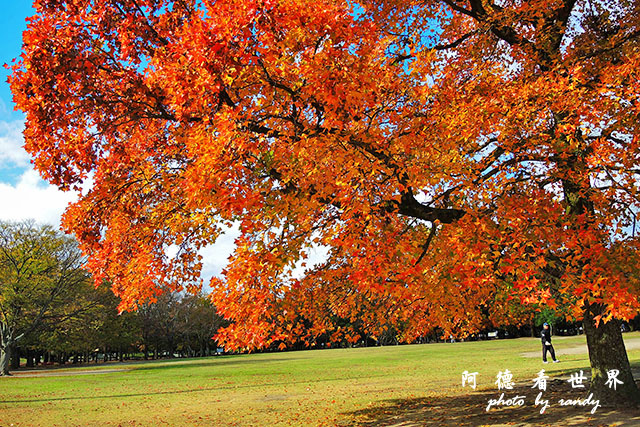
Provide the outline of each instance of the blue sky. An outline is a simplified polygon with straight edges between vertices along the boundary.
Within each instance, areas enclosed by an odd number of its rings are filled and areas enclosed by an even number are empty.
[[[21,0],[17,1],[7,1],[2,3],[2,12],[0,15],[0,44],[0,64],[10,63],[12,59],[18,57],[21,51],[22,37],[22,33],[26,28],[26,18],[35,13],[31,6],[29,1]],[[11,120],[22,119],[22,114],[18,112],[13,111],[13,104],[8,83],[6,82],[9,71],[3,67],[1,72],[2,82],[0,85],[0,120]]]

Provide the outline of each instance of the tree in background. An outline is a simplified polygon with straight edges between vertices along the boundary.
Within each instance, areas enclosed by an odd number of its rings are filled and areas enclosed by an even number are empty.
[[[114,354],[118,360],[123,361],[125,353],[137,353],[141,339],[139,318],[133,313],[119,313],[118,308],[119,301],[107,286],[102,285],[97,287],[91,286],[78,290],[74,296],[74,303],[83,305],[88,308],[79,313],[65,323],[52,326],[55,338],[47,346],[45,341],[40,341],[41,348],[53,350],[63,350],[65,354],[72,354],[76,357],[97,352],[104,354]]]
[[[280,1],[40,0],[24,37],[24,51],[11,79],[15,102],[26,113],[25,144],[42,176],[63,189],[77,189],[91,175],[93,186],[65,213],[64,226],[79,239],[95,281],[109,279],[125,310],[156,299],[163,289],[199,289],[200,248],[215,241],[232,221],[240,221],[241,236],[223,278],[212,280],[214,305],[233,323],[218,336],[229,346],[257,348],[330,334],[358,340],[354,331],[331,322],[344,318],[377,334],[376,325],[406,325],[404,340],[440,327],[445,335],[472,333],[509,297],[518,303],[564,309],[584,322],[592,368],[591,388],[601,400],[613,395],[605,388],[606,370],[619,368],[622,385],[614,396],[639,402],[617,319],[633,317],[639,307],[635,222],[638,210],[638,91],[640,3],[631,0],[425,1],[363,0],[359,2],[287,0]],[[318,244],[329,248],[327,261],[308,267],[302,279],[291,274]],[[179,247],[176,257],[167,257],[168,246]]]
[[[217,351],[217,342],[212,339],[220,329],[229,325],[217,312],[210,300],[200,293],[195,295],[185,294],[182,297],[177,308],[176,318],[176,328],[180,338],[180,350],[189,357],[198,356],[209,356]]]
[[[179,301],[179,296],[176,292],[167,291],[158,296],[155,301],[140,305],[138,312],[141,324],[142,339],[142,343],[144,347],[145,359],[149,357],[149,352],[153,350],[153,359],[157,358],[162,351],[167,351],[171,356],[175,352],[178,339],[177,320],[177,308]]]
[[[80,354],[86,360],[88,354],[92,354],[97,347],[102,347],[107,336],[120,335],[122,331],[114,331],[104,326],[117,317],[117,300],[109,289],[103,286],[96,288],[90,279],[67,291],[65,297],[52,313],[45,319],[37,330],[25,336],[20,345],[21,354],[28,359],[26,364],[30,367],[37,363],[34,359],[36,354],[42,356],[47,353],[47,357],[55,355],[55,360],[59,363],[66,363],[67,357],[73,356],[77,362]]]
[[[38,226],[31,222],[13,223],[1,222],[0,227],[0,375],[8,375],[11,353],[18,341],[35,331],[51,318],[61,318],[72,314],[61,312],[63,304],[72,299],[75,291],[83,284],[88,283],[88,274],[81,268],[85,260],[78,248],[75,240],[56,231],[51,226]]]
[[[217,312],[211,301],[200,293],[193,295],[168,291],[157,297],[155,302],[141,305],[137,311],[137,316],[141,331],[143,351],[147,359],[152,351],[154,358],[166,351],[172,357],[177,352],[190,357],[211,355],[211,349],[217,349],[217,342],[211,339],[221,327],[228,326]]]
[[[217,342],[211,339],[219,329],[227,324],[217,313],[210,300],[202,295],[193,295],[168,292],[160,296],[156,303],[143,305],[135,312],[118,312],[119,300],[107,286],[95,287],[88,281],[69,291],[69,295],[46,317],[38,328],[21,339],[19,349],[22,357],[26,357],[28,367],[32,367],[44,360],[50,363],[84,363],[135,358],[142,352],[147,359],[151,350],[154,358],[167,356],[194,357],[210,356],[216,353]]]

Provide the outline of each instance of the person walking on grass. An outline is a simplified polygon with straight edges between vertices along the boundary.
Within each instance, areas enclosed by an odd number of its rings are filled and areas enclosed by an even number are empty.
[[[541,332],[542,350],[542,355],[543,363],[548,363],[546,355],[549,350],[554,363],[558,363],[560,361],[556,359],[555,351],[551,342],[551,331],[549,327],[549,324],[545,322],[543,325],[543,328]]]

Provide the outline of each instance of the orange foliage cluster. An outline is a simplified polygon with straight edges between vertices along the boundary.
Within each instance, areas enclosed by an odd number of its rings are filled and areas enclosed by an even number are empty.
[[[584,302],[606,304],[608,316],[629,317],[638,310],[637,239],[633,230],[638,207],[639,137],[640,3],[634,1],[518,0],[425,0],[421,1],[255,0],[39,0],[24,37],[24,52],[10,79],[16,103],[27,115],[25,144],[42,176],[65,190],[90,186],[66,212],[63,225],[79,239],[97,283],[107,279],[127,310],[167,288],[199,288],[202,263],[198,250],[216,241],[227,225],[239,221],[241,234],[222,277],[212,279],[212,298],[220,312],[235,322],[220,334],[228,347],[260,348],[274,343],[311,342],[319,335],[358,340],[357,330],[339,325],[345,319],[376,336],[391,326],[401,326],[406,341],[440,327],[447,333],[468,334],[488,321],[517,323],[531,315],[524,307],[556,306],[579,319]],[[291,272],[315,246],[328,247],[329,257],[297,279]],[[178,256],[167,257],[168,247],[179,247]]]

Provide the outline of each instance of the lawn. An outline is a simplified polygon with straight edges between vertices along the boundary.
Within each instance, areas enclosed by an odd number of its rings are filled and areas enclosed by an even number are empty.
[[[532,338],[475,342],[306,351],[226,356],[196,359],[124,364],[114,364],[55,370],[56,376],[29,377],[18,374],[10,378],[0,378],[0,426],[52,426],[99,425],[104,426],[209,425],[438,425],[456,418],[460,424],[476,425],[509,422],[510,413],[503,409],[484,411],[488,398],[497,398],[499,394],[494,383],[498,372],[509,368],[522,391],[532,400],[538,392],[530,388],[538,371],[544,368],[548,375],[566,379],[571,372],[581,369],[588,370],[588,355],[572,349],[585,344],[585,337],[553,337],[562,363],[543,365],[538,357],[523,357],[523,353],[539,351],[540,340]],[[551,407],[543,420],[558,425],[559,415],[563,420],[589,415],[589,409],[581,407],[561,408]],[[461,373],[466,370],[478,372],[476,391],[461,385]],[[634,366],[640,367],[640,346],[629,345],[629,356]],[[537,414],[532,403],[512,414]],[[638,344],[640,333],[626,333],[625,342]],[[106,371],[102,373],[86,373],[86,369]],[[583,391],[573,395],[582,397]]]

